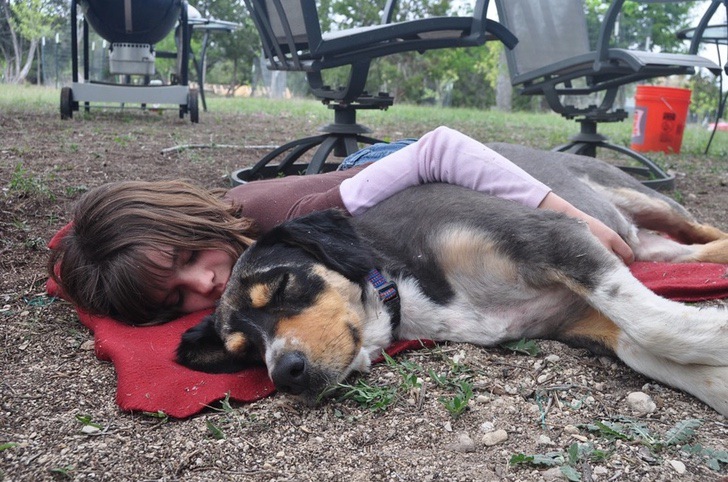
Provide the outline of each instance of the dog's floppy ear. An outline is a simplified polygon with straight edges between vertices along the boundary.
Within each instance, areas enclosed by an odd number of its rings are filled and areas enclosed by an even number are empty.
[[[303,249],[317,261],[355,282],[360,282],[373,267],[373,261],[368,248],[362,241],[354,229],[348,217],[338,210],[332,209],[324,211],[316,212],[281,224],[259,239],[257,244],[263,246],[281,243]]]
[[[215,314],[206,317],[197,325],[189,329],[183,334],[176,353],[178,363],[192,369],[209,373],[232,373],[237,372],[251,365],[249,361],[230,352],[215,329]],[[236,342],[240,345],[245,345],[243,334],[235,334]],[[239,346],[241,352],[245,350],[245,346]]]

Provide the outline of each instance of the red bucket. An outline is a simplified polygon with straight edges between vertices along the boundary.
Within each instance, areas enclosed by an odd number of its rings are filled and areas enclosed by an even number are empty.
[[[635,100],[635,108],[631,144],[631,149],[642,152],[659,151],[670,153],[679,153],[681,145],[690,102],[691,93],[690,89],[646,85],[637,85]]]

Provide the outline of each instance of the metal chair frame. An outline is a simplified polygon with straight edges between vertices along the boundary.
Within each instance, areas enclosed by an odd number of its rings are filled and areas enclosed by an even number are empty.
[[[715,73],[721,69],[711,61],[695,54],[671,54],[614,48],[610,44],[624,0],[613,0],[601,25],[595,50],[591,50],[588,45],[584,45],[584,53],[557,61],[526,72],[520,72],[518,68],[519,49],[529,48],[522,37],[518,48],[506,52],[512,84],[519,87],[521,95],[542,95],[551,109],[568,119],[574,119],[581,124],[580,132],[563,145],[556,147],[556,151],[567,152],[595,157],[597,148],[604,148],[627,155],[639,163],[640,167],[624,166],[624,170],[643,178],[645,184],[655,188],[670,189],[674,187],[674,176],[665,172],[647,157],[627,147],[611,143],[607,137],[597,133],[598,123],[623,121],[629,115],[622,109],[615,109],[614,104],[619,88],[624,85],[658,77],[693,74],[696,68],[706,68]],[[500,20],[504,26],[518,35],[523,26],[515,25],[513,16],[514,6],[519,0],[495,0]],[[564,103],[564,95],[583,96],[598,92],[603,94],[600,104],[581,107]],[[538,40],[542,42],[559,41],[552,38]],[[577,87],[574,83],[578,78],[584,82]],[[554,0],[531,0],[541,2]]]
[[[368,136],[370,129],[356,122],[356,112],[361,109],[374,109],[385,110],[393,104],[393,98],[387,93],[368,94],[364,89],[372,59],[408,51],[423,52],[434,49],[481,46],[488,40],[499,40],[509,47],[513,47],[518,40],[499,23],[486,18],[489,0],[477,0],[471,17],[435,17],[398,22],[393,22],[396,0],[388,0],[379,25],[322,33],[319,16],[315,0],[245,0],[261,39],[264,54],[270,70],[305,72],[312,93],[334,112],[334,122],[319,128],[321,134],[292,141],[270,152],[252,167],[235,171],[231,176],[234,185],[252,180],[304,172],[310,174],[336,169],[338,163],[326,162],[330,154],[343,157],[357,151],[360,144],[372,144],[383,141]],[[342,87],[330,87],[323,80],[323,70],[343,66],[350,66],[348,78]],[[317,148],[309,164],[296,163],[307,151]],[[279,163],[272,163],[282,157]]]

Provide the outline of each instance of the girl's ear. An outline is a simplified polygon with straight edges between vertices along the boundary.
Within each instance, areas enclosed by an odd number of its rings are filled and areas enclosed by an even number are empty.
[[[259,239],[255,245],[263,247],[278,244],[283,244],[299,248],[305,251],[317,261],[355,282],[361,282],[373,267],[373,260],[368,247],[364,244],[351,223],[350,219],[338,210],[331,209],[310,214],[281,224]]]
[[[235,354],[228,350],[224,342],[215,329],[215,314],[208,315],[197,325],[189,329],[183,334],[176,353],[178,363],[192,369],[209,373],[234,373],[248,367],[252,364],[244,355],[247,351],[245,339],[241,333],[235,333],[236,348],[240,351]]]

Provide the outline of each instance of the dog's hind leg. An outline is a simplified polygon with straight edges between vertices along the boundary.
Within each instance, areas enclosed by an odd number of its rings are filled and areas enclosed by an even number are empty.
[[[621,211],[631,218],[639,227],[663,233],[680,242],[688,244],[704,244],[723,239],[728,239],[728,233],[709,225],[699,223],[681,206],[665,196],[650,195],[628,188],[606,188],[602,186],[592,186],[603,194]]]
[[[638,227],[637,242],[630,243],[637,260],[650,261],[728,263],[728,233],[709,225],[699,223],[681,206],[672,200],[656,193],[649,195],[631,188],[608,188],[601,186],[593,186],[612,202],[620,211],[632,219]]]
[[[616,352],[618,357],[631,368],[651,378],[681,390],[698,398],[724,416],[728,416],[728,366],[713,366],[697,364],[680,364],[642,348],[627,336],[622,336],[619,341]],[[664,346],[663,353],[669,352],[670,348]]]
[[[692,244],[688,245],[680,243],[656,233],[640,229],[637,234],[638,243],[632,245],[636,260],[645,261],[688,262],[707,262],[728,264],[728,238],[720,239],[703,244]]]

